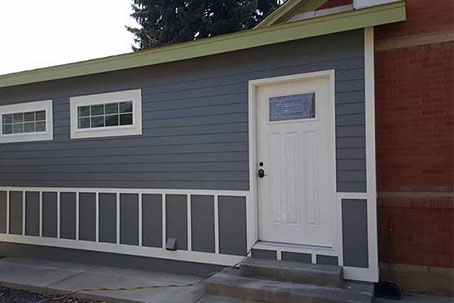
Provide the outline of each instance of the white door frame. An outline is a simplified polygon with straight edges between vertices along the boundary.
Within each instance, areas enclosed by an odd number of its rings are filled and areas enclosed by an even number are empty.
[[[250,182],[250,203],[248,204],[247,217],[250,222],[248,225],[248,247],[252,247],[258,239],[258,204],[257,181],[256,173],[257,169],[256,165],[257,157],[257,131],[256,108],[256,91],[257,87],[268,85],[318,78],[329,78],[329,102],[333,104],[332,118],[335,122],[335,112],[334,108],[335,96],[335,70],[324,70],[315,72],[296,74],[285,76],[266,78],[262,79],[250,80],[248,89],[249,97],[249,160]],[[339,242],[339,234],[341,233],[339,213],[340,213],[340,205],[337,205],[339,209],[334,212],[333,237],[333,247],[329,248],[295,246],[293,247],[285,247],[286,251],[305,252],[313,252],[313,259],[316,252],[327,255],[340,256],[341,252],[341,242]],[[333,156],[334,173],[336,171],[336,156],[334,151]],[[278,259],[280,259],[280,247],[273,246],[268,248],[278,250]],[[258,244],[256,247],[267,249],[266,245]],[[333,123],[332,135],[335,135],[335,123]],[[336,205],[335,201],[333,201],[333,205]],[[335,174],[333,177],[335,183]]]

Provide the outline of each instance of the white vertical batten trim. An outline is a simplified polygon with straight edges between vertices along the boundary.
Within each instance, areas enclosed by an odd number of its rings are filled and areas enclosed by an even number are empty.
[[[60,209],[61,207],[61,192],[59,191],[57,191],[57,238],[60,239],[60,235],[61,219]]]
[[[375,142],[375,82],[374,59],[374,27],[369,27],[364,29],[365,57],[365,79],[366,135],[367,181],[367,192],[369,197],[367,202],[368,220],[368,238],[369,264],[370,276],[368,281],[377,282],[379,278],[378,249],[377,228],[377,204],[376,181],[376,165]]]
[[[215,254],[219,254],[220,253],[219,238],[219,222],[218,203],[218,196],[216,193],[214,196],[214,216],[215,242]]]
[[[23,191],[22,194],[22,235],[25,235],[26,222],[26,191]]]
[[[139,193],[138,198],[138,234],[139,246],[143,246],[142,225],[142,209],[143,205],[142,201],[143,195],[142,193]]]
[[[79,206],[80,192],[76,192],[76,215],[75,213],[76,221],[76,240],[79,240]]]
[[[96,238],[96,242],[99,242],[99,192],[96,192],[95,199],[95,212],[96,230],[95,236]]]
[[[328,99],[332,106],[329,106],[329,111],[331,111],[331,130],[330,132],[331,136],[330,145],[333,151],[331,155],[332,159],[332,166],[334,177],[330,181],[332,182],[330,186],[334,189],[331,199],[333,199],[334,206],[333,215],[332,221],[333,221],[332,231],[333,237],[333,248],[334,252],[338,257],[338,265],[342,264],[343,260],[342,237],[342,212],[341,205],[336,197],[337,189],[337,161],[336,146],[337,143],[336,136],[336,74],[334,68],[329,74],[329,94]],[[316,255],[313,255],[313,261],[316,262]]]
[[[10,234],[10,192],[8,189],[6,192],[6,234]]]
[[[41,191],[39,191],[39,237],[42,237],[43,219],[43,192]]]
[[[249,151],[249,183],[250,193],[247,198],[247,209],[246,213],[247,231],[247,240],[248,250],[250,250],[256,241],[258,241],[259,234],[258,227],[258,206],[257,183],[256,170],[257,156],[256,143],[257,138],[256,133],[256,84],[252,81],[248,81],[248,129]]]
[[[116,194],[116,243],[119,244],[120,244],[120,214],[120,194],[118,191]]]
[[[316,253],[311,253],[311,260],[312,264],[316,264],[317,262],[316,257]]]
[[[282,251],[279,247],[276,251],[276,258],[278,261],[282,260]]]
[[[165,250],[166,246],[166,194],[162,194],[162,246]]]
[[[188,194],[187,197],[187,247],[188,251],[192,251],[192,224],[191,205],[191,194]]]

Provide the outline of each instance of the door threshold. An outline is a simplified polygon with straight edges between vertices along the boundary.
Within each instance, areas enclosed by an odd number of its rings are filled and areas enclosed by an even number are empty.
[[[283,250],[291,252],[308,252],[321,251],[327,253],[331,252],[332,256],[334,252],[333,247],[323,246],[307,245],[299,244],[285,243],[277,242],[263,241],[259,241],[252,247],[256,249],[273,250]]]

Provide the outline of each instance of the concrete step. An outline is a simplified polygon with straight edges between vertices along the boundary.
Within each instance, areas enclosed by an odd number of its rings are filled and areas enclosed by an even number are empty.
[[[298,262],[282,261],[264,259],[248,258],[240,264],[240,272],[241,276],[280,281],[315,285],[331,287],[342,287],[343,279],[343,272],[342,267],[338,266],[330,265],[310,264]]]
[[[373,293],[367,289],[359,289],[332,288],[306,284],[301,284],[260,279],[241,276],[239,270],[235,269],[229,269],[215,275],[205,282],[205,291],[210,294],[240,298],[247,300],[253,300],[271,303],[336,303],[369,303],[373,302]]]

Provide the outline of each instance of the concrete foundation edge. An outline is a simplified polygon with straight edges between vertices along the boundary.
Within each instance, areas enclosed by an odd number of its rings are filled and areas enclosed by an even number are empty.
[[[404,292],[411,293],[417,293],[440,296],[447,296],[454,297],[454,268],[436,267],[416,265],[396,264],[391,264],[391,270],[388,272],[386,263],[380,263],[380,280],[384,281],[388,280],[398,282]]]
[[[144,270],[165,272],[190,275],[199,276],[203,276],[209,273],[222,269],[223,266],[173,260],[169,260],[156,258],[135,256],[120,254],[99,252],[64,248],[59,248],[44,246],[0,242],[0,257],[22,257],[56,261],[77,263],[99,265]]]

